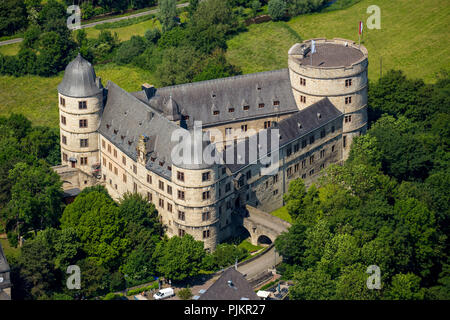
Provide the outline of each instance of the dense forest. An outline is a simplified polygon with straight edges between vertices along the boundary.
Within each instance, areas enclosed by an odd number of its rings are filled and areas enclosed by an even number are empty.
[[[371,84],[369,90],[369,107],[371,124],[367,134],[356,138],[352,145],[349,158],[343,166],[334,165],[329,167],[320,181],[306,190],[302,180],[293,180],[285,197],[288,211],[296,219],[289,232],[280,236],[275,243],[284,260],[280,270],[287,279],[294,279],[295,285],[290,292],[290,298],[296,299],[450,299],[450,271],[449,248],[450,214],[449,210],[450,196],[449,146],[450,140],[450,77],[442,73],[435,84],[425,84],[420,80],[407,79],[400,71],[391,71],[376,83]],[[379,266],[381,273],[381,290],[370,290],[365,286],[370,273],[365,273],[370,265]]]

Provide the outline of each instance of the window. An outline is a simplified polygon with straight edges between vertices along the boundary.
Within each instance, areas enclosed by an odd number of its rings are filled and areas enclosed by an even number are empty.
[[[80,139],[80,147],[88,147],[88,139]]]
[[[311,138],[310,139],[309,143],[312,144],[314,143],[315,139],[314,135],[313,135],[309,137]]]
[[[184,181],[184,174],[183,172],[179,172],[178,170],[177,175],[177,179],[180,181]]]
[[[151,175],[147,174],[147,183],[152,184],[152,179]]]
[[[244,105],[243,108],[243,110],[248,111],[250,108],[250,106],[248,105]]]
[[[229,192],[231,189],[231,184],[229,183],[228,182],[225,186],[225,192]]]
[[[133,192],[136,193],[137,191],[137,185],[134,181],[133,186]]]
[[[241,125],[241,130],[242,132],[246,132],[247,130],[247,125]]]
[[[87,159],[89,158],[86,157],[80,157],[80,164],[83,165],[87,165],[87,161],[89,161]]]
[[[331,151],[334,152],[335,150],[335,145],[333,145]]]
[[[294,146],[294,153],[298,152],[299,150],[299,143],[296,143]]]
[[[324,164],[323,163],[320,165],[320,169],[324,169]]]
[[[278,174],[277,174],[273,176],[273,183],[277,183],[278,181]]]
[[[164,208],[164,200],[163,199],[159,199],[159,207]]]
[[[67,140],[66,136],[62,135],[62,142],[63,144],[67,144]]]
[[[185,234],[185,230],[181,229],[178,229],[178,235],[179,237],[183,237]]]
[[[87,102],[85,101],[79,101],[79,109],[87,109]]]
[[[273,101],[273,105],[275,106],[279,106],[280,105],[280,101],[276,100],[277,101]]]
[[[102,139],[102,148],[105,148],[105,140]]]
[[[320,134],[321,138],[324,138],[326,134],[326,131],[325,130],[321,130]]]
[[[264,129],[269,128],[271,125],[271,121],[265,121],[264,124]]]
[[[301,95],[300,98],[300,102],[302,103],[306,103],[306,96]]]
[[[210,219],[210,212],[203,212],[202,215],[202,221],[206,221]]]
[[[265,104],[264,106],[264,103],[259,103],[258,107],[260,108],[264,108]]]
[[[106,149],[108,149],[108,153],[111,153],[111,146],[112,145],[108,144],[108,148]]]
[[[117,158],[117,151],[118,150],[114,149],[114,157]]]
[[[345,87],[350,87],[352,84],[352,79],[346,79],[345,82]]]
[[[159,189],[164,191],[164,182],[163,182],[159,180]]]
[[[60,98],[60,103],[64,108],[65,106],[65,99],[61,97]]]
[[[126,183],[127,182],[127,178],[126,174],[123,174],[123,182]]]
[[[65,116],[61,116],[61,123],[64,125],[66,125],[66,117]]]
[[[103,165],[106,166],[106,158],[103,158]]]
[[[331,128],[331,132],[334,133],[335,131],[335,126],[332,126]]]
[[[232,132],[232,128],[225,128],[225,134],[227,135],[231,135]]]
[[[346,136],[343,136],[343,146],[345,149],[346,145]]]
[[[325,150],[321,150],[320,153],[320,158],[323,158],[325,155]]]
[[[305,86],[306,84],[306,79],[302,78],[300,78],[300,85]]]
[[[172,204],[168,203],[167,204],[167,210],[170,212],[172,212]]]
[[[306,166],[306,159],[302,160],[302,168],[305,168]]]
[[[167,193],[170,195],[172,195],[172,187],[168,185],[167,186]]]
[[[305,148],[307,144],[307,142],[308,141],[304,140],[302,142],[302,148]]]
[[[213,115],[219,115],[220,111],[216,110],[214,112],[213,110]]]
[[[124,156],[122,156],[122,162],[125,166],[126,164],[126,157]]]
[[[294,165],[294,172],[298,172],[299,170],[299,163],[298,163]]]
[[[185,221],[185,212],[181,211],[178,211],[178,219],[184,221]]]
[[[287,170],[287,175],[288,177],[292,175],[292,167],[289,167]]]
[[[133,170],[134,174],[137,174],[137,166],[135,165],[133,165]]]
[[[82,128],[87,128],[88,124],[87,123],[87,119],[83,119],[79,120],[79,127]]]
[[[210,172],[206,172],[202,173],[202,181],[209,181],[210,179]]]
[[[346,123],[351,122],[351,115],[348,115],[344,117],[344,122]]]
[[[278,189],[276,189],[273,191],[273,195],[277,195],[278,193]]]
[[[66,153],[63,153],[63,161],[68,161],[68,157]]]
[[[314,169],[313,169],[311,170],[310,170],[309,174],[311,177],[314,173]]]
[[[229,108],[228,111],[230,113],[234,112],[236,110],[233,108]]]
[[[185,192],[183,191],[178,190],[178,199],[185,200]]]
[[[114,171],[115,175],[118,175],[118,171],[117,167],[114,167]]]
[[[149,192],[147,192],[147,200],[150,202],[152,202],[152,194]]]
[[[350,104],[352,100],[352,97],[345,97],[345,104]]]
[[[204,230],[203,232],[203,236],[204,240],[205,238],[209,238],[210,236],[210,230]]]
[[[310,160],[310,164],[313,164],[314,162],[314,155],[311,155],[309,159]]]
[[[302,174],[301,178],[304,179],[306,179],[306,174]]]
[[[204,192],[203,192],[202,196],[203,200],[211,199],[210,198],[210,191],[206,191]]]
[[[112,171],[112,163],[109,163],[109,171]]]
[[[292,153],[292,147],[290,146],[289,145],[286,149],[286,155],[289,157]]]

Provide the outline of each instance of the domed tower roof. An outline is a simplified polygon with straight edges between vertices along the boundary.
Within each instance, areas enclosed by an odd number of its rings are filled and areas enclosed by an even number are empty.
[[[102,87],[100,81],[97,82],[97,78],[93,66],[79,54],[76,58],[67,65],[62,82],[58,86],[58,92],[63,95],[76,98],[95,96],[102,91]]]
[[[170,95],[169,99],[165,106],[163,111],[166,118],[172,121],[177,121],[181,119],[181,116],[180,111],[178,105],[174,100],[171,95]]]

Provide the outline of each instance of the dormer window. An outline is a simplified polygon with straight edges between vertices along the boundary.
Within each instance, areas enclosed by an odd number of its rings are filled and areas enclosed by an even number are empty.
[[[118,132],[118,130],[116,129],[114,129],[114,134],[117,134]]]
[[[108,124],[106,124],[107,129],[111,128],[110,127],[110,125]]]
[[[276,100],[277,101],[273,101],[273,105],[275,106],[279,106],[280,105],[280,101]]]
[[[131,145],[132,143],[132,141],[130,140],[128,140],[128,144]]]
[[[160,161],[159,164],[161,166],[165,165],[164,164],[164,161]]]
[[[213,115],[219,115],[220,112],[218,110],[214,110],[216,111],[213,111]]]
[[[124,135],[121,135],[121,136],[122,141],[125,137]]]
[[[264,108],[265,104],[264,106],[264,103],[259,103],[258,107],[260,108]]]
[[[231,113],[235,111],[235,109],[233,108],[229,108],[228,112],[229,111]]]
[[[321,119],[321,114],[319,113],[317,113],[317,118],[320,119]]]
[[[183,116],[183,120],[189,120],[189,116],[188,115],[184,115],[186,116]]]
[[[244,110],[246,111],[250,109],[250,106],[248,105],[244,105],[243,107],[243,111]]]
[[[151,157],[151,161],[154,162],[156,159],[156,157]]]

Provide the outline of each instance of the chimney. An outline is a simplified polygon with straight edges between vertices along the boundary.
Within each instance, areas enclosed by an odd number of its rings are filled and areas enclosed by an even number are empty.
[[[145,83],[142,85],[142,89],[145,93],[147,98],[148,99],[152,98],[155,94],[156,92],[156,88],[154,86],[147,83]]]

